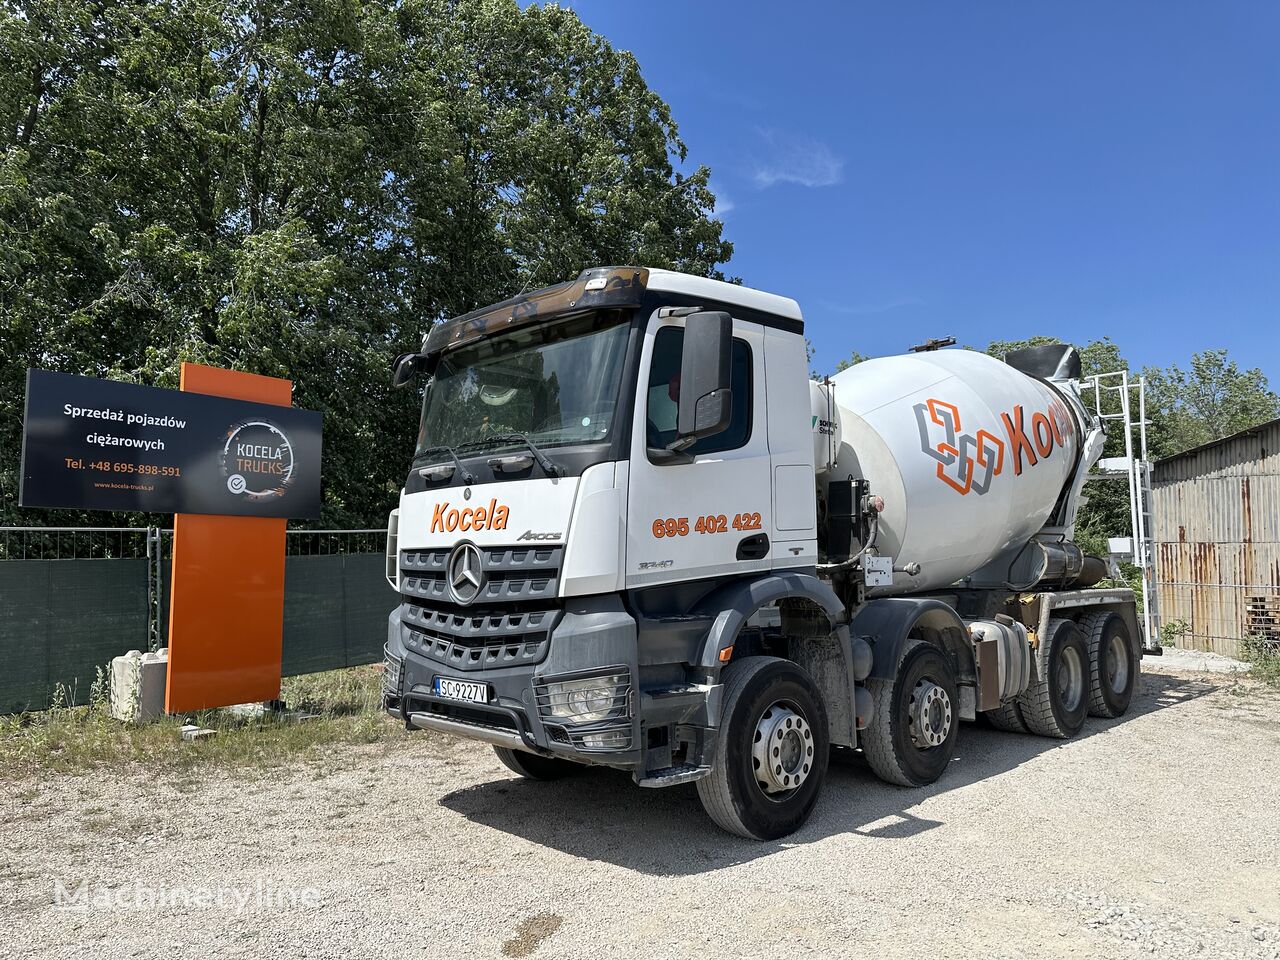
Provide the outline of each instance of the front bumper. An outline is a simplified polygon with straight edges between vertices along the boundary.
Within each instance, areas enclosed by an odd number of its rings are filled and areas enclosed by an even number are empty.
[[[720,685],[690,682],[690,661],[671,648],[658,657],[640,655],[636,622],[616,594],[567,600],[548,639],[545,654],[535,663],[507,660],[505,665],[457,665],[426,655],[422,644],[414,641],[414,622],[403,623],[400,608],[390,617],[383,691],[388,711],[411,727],[460,736],[507,748],[627,769],[642,786],[661,786],[697,779],[709,772],[722,692]],[[550,716],[548,683],[606,676],[619,676],[615,712],[606,720],[576,723]],[[434,692],[435,677],[486,683],[491,694],[488,704],[474,704],[438,697]]]
[[[568,600],[537,663],[522,662],[520,658],[467,668],[427,656],[412,626],[404,623],[398,608],[389,621],[385,696],[388,710],[410,726],[467,737],[503,747],[640,770],[645,769],[645,718],[641,703],[636,623],[616,595]],[[611,715],[600,721],[574,722],[551,715],[547,683],[606,676],[620,677]],[[436,677],[487,684],[491,700],[485,704],[471,704],[435,695]]]

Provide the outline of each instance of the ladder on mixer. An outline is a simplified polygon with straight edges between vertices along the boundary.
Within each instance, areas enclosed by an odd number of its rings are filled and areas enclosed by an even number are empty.
[[[1142,612],[1144,648],[1153,652],[1159,649],[1158,630],[1160,625],[1151,506],[1151,463],[1148,457],[1145,394],[1145,377],[1131,378],[1127,370],[1092,376],[1083,382],[1082,397],[1087,403],[1091,396],[1095,413],[1105,424],[1114,423],[1123,430],[1125,452],[1123,457],[1105,457],[1099,460],[1087,480],[1124,480],[1128,483],[1130,513],[1130,552],[1133,564],[1141,571]],[[1119,411],[1104,412],[1104,398],[1118,398]]]

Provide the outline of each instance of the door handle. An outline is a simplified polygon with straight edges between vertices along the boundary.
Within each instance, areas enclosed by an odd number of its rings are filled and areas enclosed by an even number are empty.
[[[766,534],[761,533],[747,537],[740,541],[737,548],[736,556],[739,561],[748,560],[756,560],[764,558],[769,553],[769,542]]]

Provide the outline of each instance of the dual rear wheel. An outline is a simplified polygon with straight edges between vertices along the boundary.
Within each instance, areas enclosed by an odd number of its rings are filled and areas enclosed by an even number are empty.
[[[1072,737],[1082,728],[1087,715],[1109,718],[1121,717],[1130,706],[1138,672],[1136,655],[1125,620],[1115,613],[1101,612],[1086,615],[1077,622],[1052,618],[1038,648],[1033,680],[1025,692],[985,715],[994,727],[1012,732],[1028,732],[1061,739]]]

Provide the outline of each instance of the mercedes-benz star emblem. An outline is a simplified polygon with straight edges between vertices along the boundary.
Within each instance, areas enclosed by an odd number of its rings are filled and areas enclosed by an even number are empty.
[[[469,604],[479,595],[484,583],[481,552],[477,546],[471,543],[462,543],[455,548],[450,557],[447,569],[449,586],[454,599],[461,604]]]

